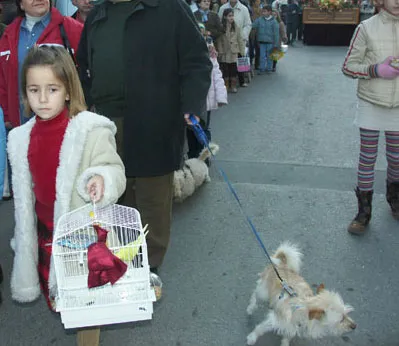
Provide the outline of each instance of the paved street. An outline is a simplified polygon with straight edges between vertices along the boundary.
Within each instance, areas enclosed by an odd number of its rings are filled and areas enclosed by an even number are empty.
[[[357,205],[353,192],[358,152],[358,131],[352,123],[356,100],[355,92],[356,82],[346,78],[339,71],[346,52],[346,48],[308,47],[290,48],[287,56],[279,64],[277,74],[256,77],[249,87],[230,97],[230,105],[214,113],[212,121],[213,138],[220,146],[218,161],[233,183],[248,213],[252,218],[268,249],[272,252],[284,239],[298,243],[305,253],[303,275],[312,284],[325,283],[326,287],[340,292],[346,302],[354,306],[355,310],[351,315],[359,325],[354,332],[343,337],[324,339],[318,342],[295,339],[291,346],[369,346],[399,346],[398,312],[399,302],[399,278],[397,274],[399,225],[391,218],[385,198],[385,161],[382,144],[378,167],[373,219],[368,233],[362,238],[350,236],[345,229],[354,215]],[[164,282],[164,298],[156,304],[153,321],[103,328],[100,345],[185,346],[245,346],[247,333],[265,316],[261,309],[250,320],[246,315],[246,307],[259,273],[266,264],[265,258],[214,164],[211,181],[183,204],[175,207],[171,246],[160,274]],[[0,204],[0,260],[5,270],[6,281],[3,285],[4,303],[0,310],[0,346],[67,346],[76,344],[74,331],[65,332],[57,315],[49,312],[43,300],[24,306],[11,302],[8,281],[11,269],[12,254],[8,244],[13,231],[13,214],[11,201]],[[256,345],[280,346],[280,337],[267,333]]]

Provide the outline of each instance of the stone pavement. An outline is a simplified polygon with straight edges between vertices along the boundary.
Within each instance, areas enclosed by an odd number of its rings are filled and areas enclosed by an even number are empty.
[[[270,252],[286,239],[298,243],[305,253],[303,274],[311,284],[325,283],[326,287],[339,291],[346,302],[354,306],[355,310],[351,315],[358,324],[357,330],[343,337],[324,339],[319,341],[293,340],[292,346],[369,346],[399,346],[398,314],[399,300],[399,279],[397,273],[398,223],[391,218],[384,196],[385,162],[382,142],[378,168],[373,219],[368,233],[363,238],[347,235],[346,227],[355,214],[356,202],[353,192],[358,152],[358,131],[352,124],[356,101],[355,92],[356,82],[346,78],[339,71],[346,52],[346,48],[304,47],[297,45],[279,64],[277,74],[256,77],[247,89],[240,89],[238,95],[230,95],[230,105],[214,113],[212,121],[213,138],[221,146],[218,161],[233,183],[248,213],[253,220]],[[213,180],[184,203],[175,207],[171,245],[160,274],[164,281],[164,298],[156,306],[152,321],[103,328],[101,345],[185,346],[244,346],[247,335],[265,313],[261,310],[248,320],[245,310],[259,273],[266,263],[264,256],[217,170],[213,164],[212,173]],[[7,282],[3,286],[5,302],[0,309],[0,346],[20,346],[75,345],[75,331],[65,332],[57,315],[48,311],[43,300],[24,306],[11,302]],[[0,206],[1,231],[0,236],[0,258],[7,280],[10,274],[12,255],[8,245],[12,232],[12,202],[3,202]],[[268,333],[256,345],[279,346],[280,338]]]

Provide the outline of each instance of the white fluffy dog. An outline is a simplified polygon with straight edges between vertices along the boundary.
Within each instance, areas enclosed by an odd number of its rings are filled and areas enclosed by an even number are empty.
[[[211,157],[211,154],[208,148],[204,148],[200,154],[198,158],[192,158],[185,161],[183,167],[179,170],[174,172],[174,200],[178,202],[182,202],[188,197],[192,195],[197,188],[201,186],[205,182],[210,182],[209,169],[205,162],[205,160]],[[209,147],[214,155],[219,151],[219,146],[214,143],[210,143]]]
[[[265,320],[258,325],[247,337],[247,345],[254,345],[259,337],[268,332],[273,331],[282,336],[281,346],[289,346],[290,340],[296,336],[314,339],[333,335],[338,336],[355,329],[356,325],[352,319],[347,316],[354,308],[344,304],[340,294],[324,289],[324,285],[320,285],[315,296],[309,284],[299,275],[302,255],[297,247],[288,243],[282,243],[272,258],[281,276],[293,289],[297,296],[291,296],[282,289],[281,283],[272,267],[268,266],[260,276],[255,290],[251,297],[247,312],[250,316],[255,310],[259,301],[268,302],[270,309]]]

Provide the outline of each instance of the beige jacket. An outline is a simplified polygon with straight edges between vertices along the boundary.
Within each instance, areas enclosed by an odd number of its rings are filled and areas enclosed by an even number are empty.
[[[358,97],[374,104],[391,108],[399,106],[399,78],[392,80],[386,80],[378,78],[371,78],[369,71],[370,65],[381,63],[389,56],[399,56],[399,17],[396,17],[383,10],[380,13],[360,23],[354,34],[342,68],[343,73],[348,76],[359,79],[357,93]]]
[[[56,199],[54,207],[54,226],[62,215],[90,202],[90,198],[86,190],[86,184],[93,175],[101,175],[104,180],[104,198],[100,201],[99,206],[115,203],[125,190],[126,182],[124,167],[122,162],[116,151],[115,135],[116,131],[115,124],[106,118],[90,112],[85,111],[80,113],[69,122],[65,133],[60,152],[60,162],[57,170],[56,183]],[[32,187],[32,181],[27,154],[30,140],[30,134],[36,120],[32,118],[28,123],[12,130],[9,135],[8,146],[8,152],[13,174],[12,178],[15,208],[15,230],[11,245],[15,252],[13,268],[11,278],[11,289],[13,299],[20,302],[29,302],[35,300],[40,294],[39,278],[37,269],[38,261],[38,248],[37,227],[35,209],[35,199]],[[51,263],[49,283],[50,292],[51,296],[56,296],[56,281],[53,263]]]
[[[229,25],[226,33],[222,34],[216,41],[216,49],[218,53],[218,58],[219,62],[228,63],[234,63],[237,61],[238,53],[245,57],[245,45],[244,41],[242,37],[240,28],[236,24],[235,31],[231,31]]]

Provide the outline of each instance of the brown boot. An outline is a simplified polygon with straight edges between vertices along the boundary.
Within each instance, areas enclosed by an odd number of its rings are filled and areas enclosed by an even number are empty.
[[[358,201],[358,212],[355,218],[350,224],[348,228],[348,232],[357,235],[362,235],[365,231],[368,224],[371,218],[372,208],[372,201],[373,191],[360,191],[358,186],[355,191]]]
[[[387,180],[386,185],[386,199],[391,208],[391,211],[394,218],[399,220],[399,182],[388,182]]]
[[[237,77],[233,77],[232,79],[231,77],[230,83],[231,81],[231,85],[230,92],[232,93],[236,93],[238,92],[237,87]]]

